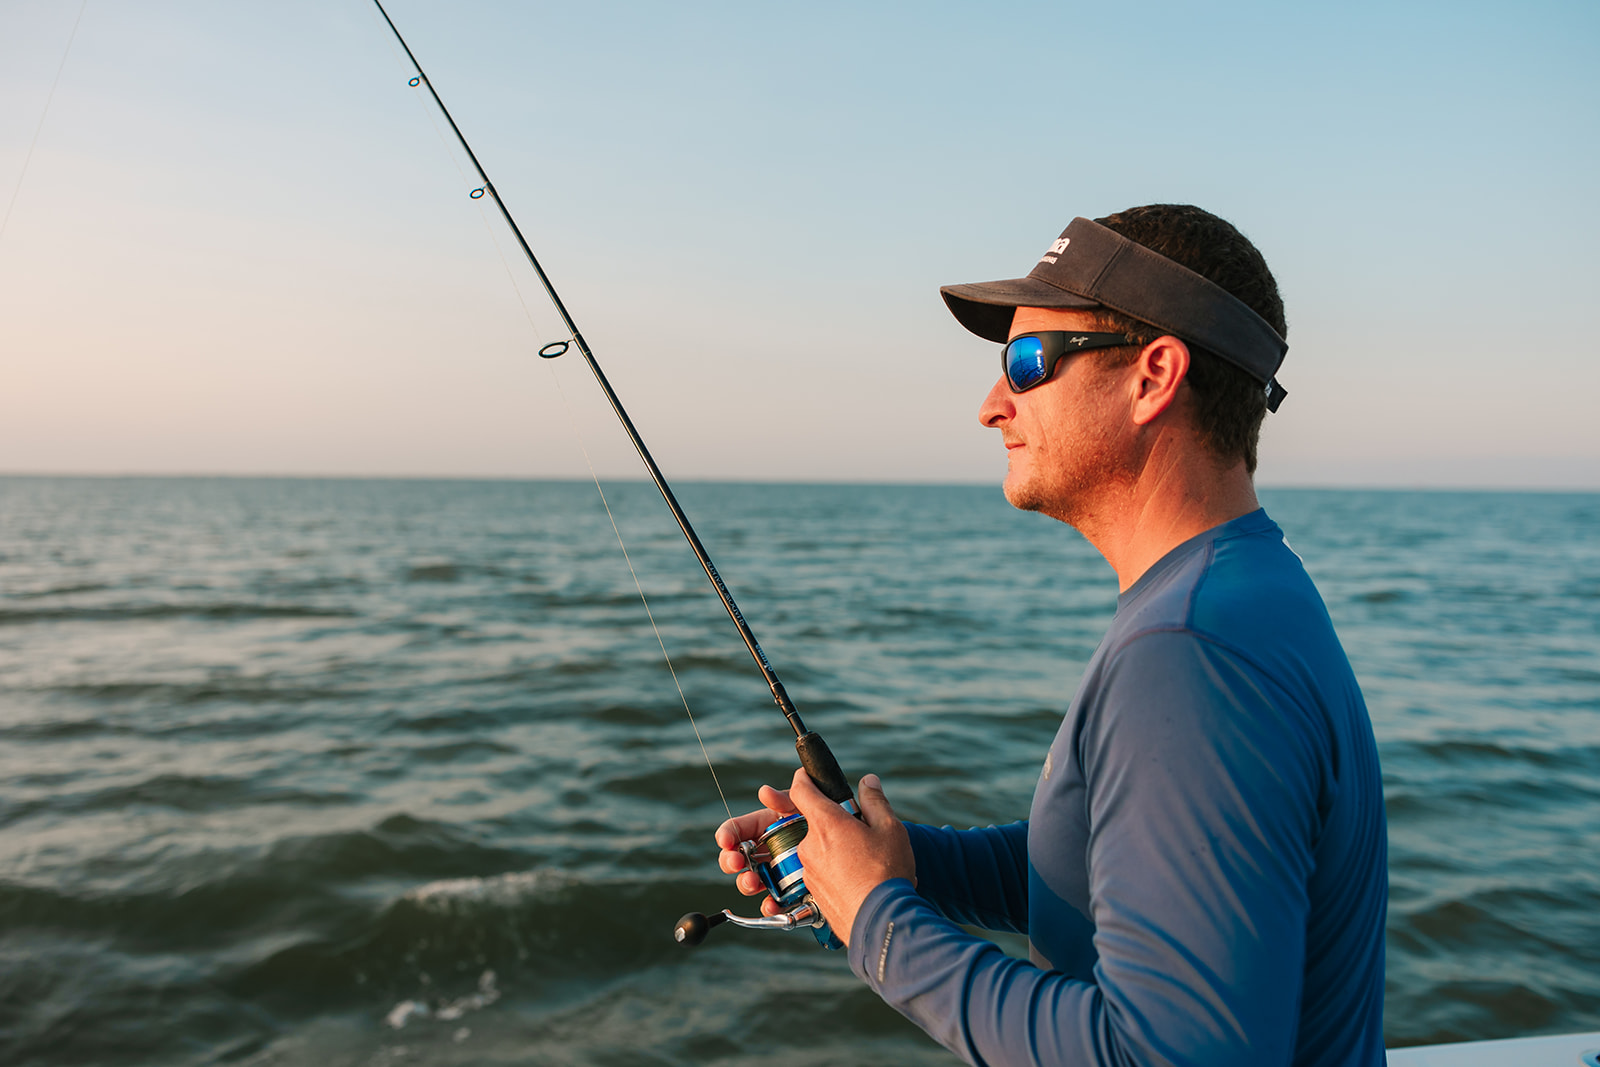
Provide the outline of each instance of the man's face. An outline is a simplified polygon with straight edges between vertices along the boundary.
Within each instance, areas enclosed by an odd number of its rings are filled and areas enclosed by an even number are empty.
[[[1008,501],[1018,509],[1038,511],[1074,525],[1092,512],[1100,495],[1120,482],[1131,441],[1124,375],[1096,365],[1095,353],[1064,356],[1049,381],[1021,394],[1013,393],[1002,375],[979,408],[981,424],[1001,431],[1009,462],[1003,489]],[[1085,331],[1097,329],[1089,312],[1031,308],[1017,308],[1009,336],[1050,330]]]

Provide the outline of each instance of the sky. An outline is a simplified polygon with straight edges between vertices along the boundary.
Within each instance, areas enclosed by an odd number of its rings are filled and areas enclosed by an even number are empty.
[[[1153,202],[1193,202],[1235,222],[1267,256],[1289,309],[1288,400],[1263,430],[1260,484],[1600,489],[1600,334],[1590,327],[1600,226],[1600,4],[1425,3],[581,3],[391,0],[387,6],[534,248],[661,466],[671,479],[998,483],[1006,464],[997,433],[977,425],[976,408],[997,374],[996,347],[962,332],[938,299],[939,284],[1020,276],[1072,218]],[[640,477],[638,461],[576,354],[546,362],[536,349],[565,334],[475,180],[369,1],[0,0],[0,274],[0,472],[549,477]]]

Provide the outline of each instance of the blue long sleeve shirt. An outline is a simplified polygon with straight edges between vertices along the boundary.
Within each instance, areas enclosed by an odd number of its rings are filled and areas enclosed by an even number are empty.
[[[910,825],[918,883],[895,879],[873,889],[856,916],[850,939],[850,965],[881,997],[971,1064],[1382,1066],[1383,926],[1387,899],[1386,834],[1376,747],[1362,695],[1317,591],[1275,524],[1259,510],[1177,546],[1127,590],[1047,753],[1027,822],[965,831]],[[1013,959],[956,923],[1027,934],[1032,960]]]

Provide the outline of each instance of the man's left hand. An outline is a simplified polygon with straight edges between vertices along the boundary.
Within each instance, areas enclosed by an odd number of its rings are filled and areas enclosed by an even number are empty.
[[[915,863],[907,831],[890,806],[877,776],[870,774],[861,779],[857,794],[863,818],[858,820],[819,791],[803,768],[796,771],[788,797],[807,820],[807,833],[798,851],[807,889],[815,899],[834,933],[847,945],[857,912],[868,893],[882,882],[903,877],[915,884]]]

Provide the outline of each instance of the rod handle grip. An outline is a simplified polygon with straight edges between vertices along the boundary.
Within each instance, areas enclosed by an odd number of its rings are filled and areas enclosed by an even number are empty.
[[[830,748],[820,735],[813,731],[809,731],[797,738],[795,745],[801,765],[824,795],[839,804],[850,804],[852,811],[856,809],[852,790]]]

